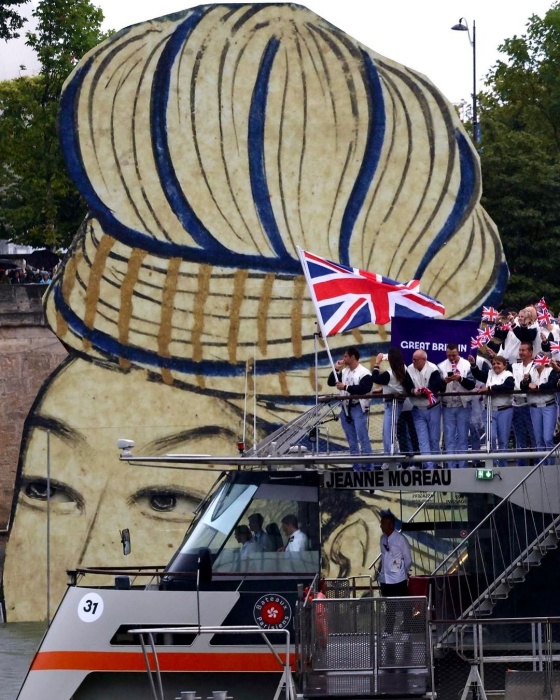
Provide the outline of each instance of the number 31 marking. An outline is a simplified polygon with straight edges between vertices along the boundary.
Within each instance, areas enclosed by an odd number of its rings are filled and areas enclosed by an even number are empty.
[[[78,605],[78,617],[84,622],[89,623],[97,620],[102,616],[104,605],[103,600],[99,594],[91,592],[83,596]]]

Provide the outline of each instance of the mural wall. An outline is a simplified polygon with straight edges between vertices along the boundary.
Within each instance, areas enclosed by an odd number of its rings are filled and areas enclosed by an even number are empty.
[[[404,281],[420,277],[422,291],[442,301],[450,318],[465,318],[499,298],[508,276],[498,232],[480,204],[481,183],[478,156],[450,105],[425,76],[375,53],[300,5],[206,5],[123,29],[84,57],[67,82],[62,96],[59,127],[68,167],[90,210],[45,300],[48,323],[71,354],[43,387],[27,420],[20,458],[19,485],[3,580],[9,621],[45,617],[44,579],[30,580],[23,572],[46,569],[46,466],[49,462],[54,487],[50,531],[53,606],[65,590],[65,569],[81,565],[162,564],[180,540],[193,507],[212,482],[211,473],[156,472],[118,463],[117,437],[136,438],[138,454],[163,454],[170,451],[234,453],[243,420],[245,389],[257,392],[257,439],[315,400],[314,314],[296,252],[296,245],[324,257]],[[367,327],[332,339],[332,350],[359,342],[366,363],[389,338],[389,328]],[[125,562],[120,553],[119,529],[130,527],[134,549]],[[326,357],[321,353],[320,389],[326,385]],[[256,388],[245,370],[256,363]]]

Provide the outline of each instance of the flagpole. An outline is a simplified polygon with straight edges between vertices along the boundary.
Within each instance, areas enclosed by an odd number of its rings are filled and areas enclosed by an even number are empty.
[[[316,303],[313,304],[316,312],[318,326],[321,330],[321,336],[324,342],[327,353],[334,376],[336,377],[337,373],[327,340],[327,335],[325,332],[321,317],[318,311]],[[297,251],[305,278],[311,293],[313,288],[311,280],[308,273],[307,265],[303,263],[302,250],[298,245],[297,247]]]
[[[245,449],[246,441],[247,410],[248,394],[248,386],[249,364],[249,357],[246,361],[245,376],[245,381],[244,402],[243,425],[242,439],[243,449]]]
[[[315,367],[315,402],[316,416],[318,413],[318,384],[319,386],[318,377],[318,349],[317,338],[319,334],[319,325],[316,321],[315,325],[314,338],[314,345]]]
[[[253,437],[253,452],[256,452],[257,436],[257,378],[256,345],[255,348],[255,353],[253,371]]]

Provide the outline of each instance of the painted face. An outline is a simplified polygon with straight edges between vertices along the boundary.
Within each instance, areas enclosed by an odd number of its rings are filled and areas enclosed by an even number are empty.
[[[83,360],[75,360],[67,365],[50,380],[27,422],[20,458],[19,492],[6,555],[4,582],[8,620],[43,619],[46,613],[45,590],[46,571],[47,469],[50,464],[51,501],[50,508],[50,538],[51,610],[55,608],[66,586],[66,570],[82,566],[134,566],[166,563],[182,539],[195,507],[216,479],[212,471],[156,469],[120,462],[115,440],[123,437],[136,440],[135,455],[162,455],[172,452],[235,454],[240,419],[239,412],[230,404],[214,397],[148,381],[145,371],[124,373],[107,369]],[[125,558],[122,553],[120,530],[130,529],[132,552]]]

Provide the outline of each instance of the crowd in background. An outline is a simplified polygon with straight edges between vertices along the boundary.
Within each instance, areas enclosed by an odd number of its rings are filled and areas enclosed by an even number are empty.
[[[4,268],[0,267],[0,284],[38,284],[49,285],[52,279],[53,270],[42,268],[37,268],[27,264],[25,260],[18,260],[16,266],[12,266],[8,268]]]

